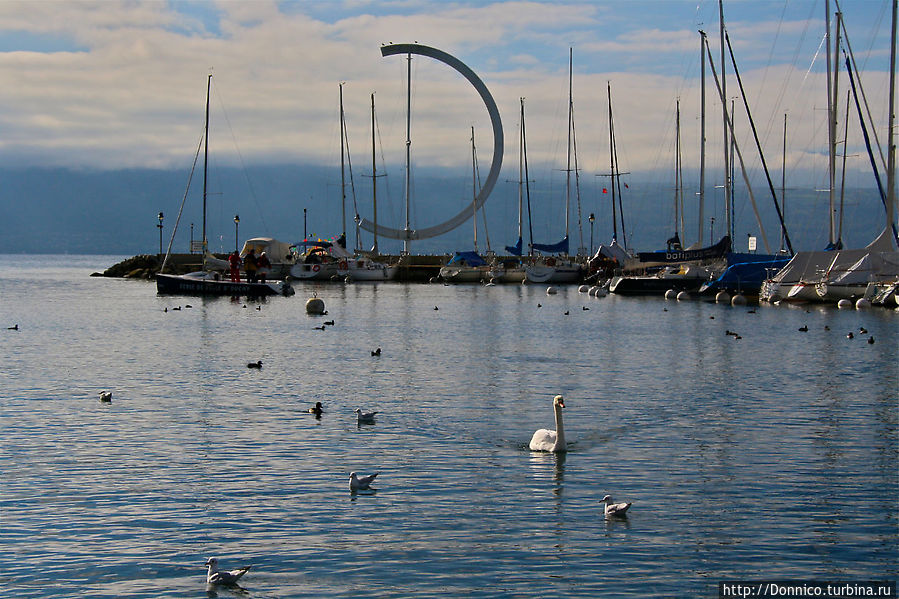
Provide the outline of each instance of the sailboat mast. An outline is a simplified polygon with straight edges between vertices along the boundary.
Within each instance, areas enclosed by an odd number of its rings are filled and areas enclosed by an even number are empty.
[[[612,212],[613,234],[612,241],[617,242],[617,220],[615,196],[616,182],[614,142],[614,133],[613,118],[611,94],[610,81],[607,81],[608,108],[609,118],[610,154],[610,180],[611,198]]]
[[[346,194],[345,171],[345,118],[343,100],[343,83],[339,83],[339,90],[340,122],[340,140],[341,148],[340,152],[341,158],[341,194],[342,216],[342,235],[346,240]]]
[[[207,80],[207,91],[205,112],[204,149],[204,169],[203,192],[203,209],[202,232],[202,238],[204,261],[207,249],[207,224],[206,220],[207,206],[207,192],[208,170],[208,155],[209,119],[210,97],[211,84],[212,74],[210,73]]]
[[[410,206],[411,184],[411,105],[411,53],[407,53],[407,99],[406,122],[406,158],[405,181],[405,220],[404,252],[409,253],[411,243],[409,238],[410,230]]]
[[[890,64],[888,123],[887,142],[888,147],[887,182],[887,228],[893,227],[897,200],[896,196],[895,161],[896,146],[894,141],[895,129],[895,90],[897,27],[897,0],[892,1],[892,24]],[[899,239],[895,239],[897,245],[899,245]]]
[[[519,143],[519,167],[518,190],[518,240],[521,241],[522,237],[523,198],[523,180],[524,158],[524,98],[520,97],[520,120]]]
[[[472,159],[472,181],[473,199],[472,203],[473,211],[474,235],[473,237],[475,254],[478,252],[477,239],[477,205],[476,201],[478,188],[477,187],[477,170],[475,146],[475,141],[474,126],[471,126],[471,133]]]
[[[527,203],[529,234],[528,255],[533,257],[533,231],[531,207],[529,191],[529,174],[527,156],[524,98],[521,98],[521,143],[524,166],[524,172],[525,190]]]
[[[782,166],[781,194],[782,202],[782,211],[784,222],[786,222],[786,204],[785,184],[787,141],[787,113],[784,114],[783,135]],[[781,243],[780,252],[784,251],[784,227],[782,227],[781,234]]]
[[[722,112],[723,116],[723,142],[725,177],[724,183],[725,199],[726,229],[729,235],[732,228],[731,201],[730,163],[729,124],[729,120],[728,111],[726,103],[727,94],[726,90],[725,61],[725,34],[723,4],[723,0],[719,0],[719,20],[721,55],[720,65],[721,75],[720,79],[721,83]],[[710,239],[710,243],[714,243],[714,239]]]
[[[377,217],[377,195],[376,191],[377,187],[376,156],[376,132],[374,92],[371,95],[371,113],[372,135],[372,187],[373,209],[373,220],[374,224],[373,231],[373,243],[372,252],[376,255],[379,253],[378,248],[378,241],[377,226],[378,222]]]
[[[675,188],[674,192],[675,236],[679,238],[682,237],[682,227],[680,207],[680,202],[682,201],[681,190],[682,183],[681,178],[681,151],[680,128],[680,108],[679,99],[676,102],[676,137],[675,150],[676,154],[675,165]]]
[[[706,74],[705,59],[706,33],[700,29],[701,51],[701,129],[700,152],[700,171],[699,194],[699,203],[698,216],[699,220],[698,233],[698,245],[702,247],[704,224],[705,182],[705,158],[706,136],[706,85],[705,78]]]
[[[566,181],[566,200],[565,223],[565,238],[569,238],[569,218],[570,206],[571,184],[571,158],[572,144],[571,139],[573,112],[572,80],[573,74],[573,49],[569,48],[569,67],[568,122],[568,139]]]

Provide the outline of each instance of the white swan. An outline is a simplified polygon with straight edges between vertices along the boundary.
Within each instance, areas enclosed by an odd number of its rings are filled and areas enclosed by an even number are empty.
[[[617,517],[626,517],[626,512],[632,504],[632,502],[624,503],[613,503],[613,498],[609,495],[605,495],[601,501],[605,503],[604,510],[604,514],[606,518]]]
[[[566,452],[567,450],[562,419],[562,408],[564,408],[564,398],[560,395],[556,395],[553,400],[553,406],[556,430],[540,429],[535,432],[528,447],[533,451]]]

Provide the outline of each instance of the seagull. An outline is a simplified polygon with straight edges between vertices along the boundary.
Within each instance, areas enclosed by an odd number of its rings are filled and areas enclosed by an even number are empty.
[[[371,484],[378,475],[379,472],[369,475],[358,477],[355,472],[350,472],[349,485],[351,493],[360,490],[369,490]]]
[[[601,501],[605,503],[604,510],[604,514],[606,518],[619,517],[626,517],[626,512],[632,504],[632,502],[626,503],[613,503],[613,498],[609,495],[605,495]]]
[[[361,411],[358,407],[354,411],[357,416],[357,423],[362,423],[373,424],[375,421],[375,416],[378,412],[377,411],[371,412],[367,412]]]
[[[323,410],[321,402],[316,402],[315,406],[312,407],[308,409],[308,412],[315,415],[316,417],[320,417],[323,412]]]
[[[257,362],[251,362],[247,364],[247,368],[257,369],[261,369],[262,365],[262,361],[258,360]]]
[[[372,351],[371,352],[371,356],[380,356],[381,354],[381,349],[379,346],[376,350]]]
[[[248,566],[234,570],[228,571],[220,571],[218,568],[218,559],[210,556],[205,565],[208,565],[207,580],[207,584],[234,585],[252,566]]]
[[[107,403],[111,402],[112,398],[112,392],[110,391],[103,391],[99,392],[99,401]]]

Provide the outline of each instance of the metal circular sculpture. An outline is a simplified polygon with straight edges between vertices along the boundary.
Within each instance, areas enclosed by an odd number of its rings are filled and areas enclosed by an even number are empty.
[[[451,55],[432,47],[416,44],[389,44],[381,47],[382,56],[389,56],[399,54],[414,54],[433,58],[450,66],[466,78],[474,87],[484,102],[491,120],[494,141],[493,156],[489,173],[475,200],[475,209],[481,208],[491,192],[500,174],[504,150],[503,130],[500,116],[495,101],[487,88],[478,76],[466,65]],[[474,211],[470,208],[465,208],[462,212],[442,223],[428,228],[412,230],[397,229],[374,224],[366,219],[360,219],[359,224],[365,230],[388,238],[406,240],[425,239],[446,233],[467,221]]]

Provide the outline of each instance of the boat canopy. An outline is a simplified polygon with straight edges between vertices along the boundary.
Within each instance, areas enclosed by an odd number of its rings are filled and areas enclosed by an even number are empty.
[[[522,239],[523,238],[519,237],[516,246],[505,246],[505,250],[510,253],[510,255],[518,256],[522,256]]]
[[[447,264],[447,266],[452,265],[462,265],[473,266],[475,267],[485,265],[486,261],[478,254],[472,251],[465,251],[463,252],[455,252],[451,260]]]
[[[250,249],[254,250],[257,256],[264,252],[272,263],[293,263],[294,259],[288,243],[283,242],[267,237],[251,238],[246,241],[240,253],[241,257],[246,255]]]
[[[610,245],[601,244],[593,258],[593,260],[605,257],[606,258],[615,260],[620,264],[622,264],[630,257],[627,253],[615,240]]]
[[[569,238],[567,236],[559,242],[554,244],[532,244],[532,248],[535,250],[547,253],[553,253],[568,254],[569,248]]]

